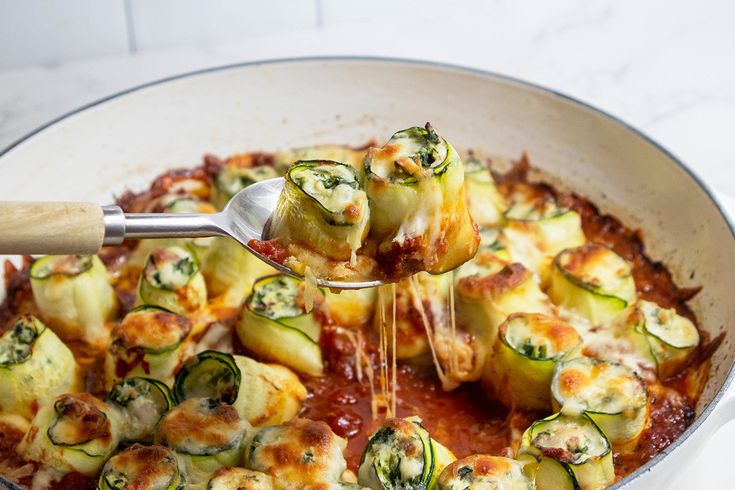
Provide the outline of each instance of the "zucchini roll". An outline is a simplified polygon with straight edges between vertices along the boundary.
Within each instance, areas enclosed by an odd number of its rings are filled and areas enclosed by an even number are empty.
[[[508,207],[496,186],[487,163],[478,155],[470,151],[464,161],[465,190],[470,212],[475,222],[480,226],[499,226],[503,220],[503,214]]]
[[[118,446],[120,430],[119,420],[111,407],[88,393],[63,394],[40,408],[32,422],[30,428],[18,446],[17,451],[25,460],[39,462],[61,473],[79,472],[87,476],[95,476],[108,458]]]
[[[292,166],[286,175],[285,183],[274,212],[268,233],[270,238],[283,240],[287,243],[297,243],[332,259],[344,261],[349,260],[354,266],[356,259],[356,251],[360,249],[369,229],[370,210],[366,193],[361,187],[357,170],[344,164],[331,161],[299,161]]]
[[[306,374],[319,377],[323,370],[322,355],[318,342],[321,329],[315,310],[306,313],[303,298],[303,281],[283,274],[260,278],[254,285],[253,290],[246,301],[236,328],[239,337],[244,347],[255,354],[260,358],[274,361]]]
[[[619,364],[582,357],[558,363],[555,370],[551,385],[551,391],[554,410],[569,415],[577,415],[583,412],[588,414],[616,447],[623,447],[635,441],[646,426],[649,413],[647,389],[640,377],[631,369]]]
[[[387,419],[381,427],[371,436],[363,453],[358,472],[358,483],[373,490],[394,489],[427,489],[434,488],[439,477],[444,468],[456,459],[448,449],[431,438],[429,434],[416,417]]]
[[[550,285],[548,293],[553,302],[578,314],[585,318],[594,326],[611,320],[636,300],[636,290],[630,264],[610,249],[600,245],[591,243],[579,247],[565,250],[558,254],[554,260],[554,266],[550,273]]]
[[[666,309],[652,302],[640,300],[637,305],[639,322],[635,329],[644,335],[649,344],[651,353],[655,361],[658,377],[663,380],[675,375],[682,371],[689,363],[692,355],[700,341],[699,333],[695,325],[688,319],[680,315],[673,309]]]
[[[382,148],[370,148],[363,163],[364,187],[369,199],[372,219],[371,234],[378,242],[377,259],[388,278],[404,277],[419,271],[425,271],[436,274],[452,270],[474,256],[479,243],[477,228],[470,214],[465,197],[463,164],[455,149],[427,123],[426,128],[415,127],[397,132]]]
[[[135,444],[115,455],[106,462],[99,477],[97,488],[101,490],[178,490],[184,489],[186,482],[186,477],[174,453],[167,447],[155,445],[149,446]]]
[[[510,408],[548,410],[551,406],[549,387],[556,363],[566,357],[572,357],[580,352],[582,345],[582,339],[575,329],[563,321],[549,316],[540,314],[514,313],[500,326],[491,357],[487,363],[483,381],[492,394]]]
[[[354,168],[359,170],[366,152],[366,149],[356,149],[342,145],[316,145],[314,146],[304,147],[275,153],[274,158],[274,166],[279,174],[286,174],[290,167],[295,163],[299,161],[320,160],[327,160],[341,162]]]
[[[335,324],[348,327],[359,327],[369,322],[373,316],[375,308],[377,296],[377,288],[362,288],[364,289],[335,291],[325,290],[325,303],[330,313],[331,318]]]
[[[277,273],[278,271],[255,256],[234,239],[226,237],[215,240],[202,266],[202,273],[205,277],[208,294],[212,298],[217,297],[223,306],[239,308],[250,293],[257,278]]]
[[[155,443],[167,446],[175,452],[180,462],[184,465],[189,483],[194,484],[206,482],[212,473],[222,467],[238,465],[242,459],[244,449],[248,441],[247,433],[250,428],[249,423],[239,417],[235,408],[215,400],[204,398],[188,399],[170,410],[159,422],[155,434]]]
[[[0,339],[0,411],[20,415],[30,420],[34,417],[37,407],[44,405],[58,394],[80,390],[81,380],[78,366],[73,354],[57,336],[39,320],[29,315],[18,319],[11,329],[5,332]]]
[[[539,194],[534,187],[517,184],[513,203],[504,214],[506,224],[504,231],[513,260],[522,263],[541,277],[545,281],[548,275],[553,258],[562,250],[583,245],[586,240],[582,228],[580,215],[576,212],[563,207],[552,197]],[[518,192],[519,188],[526,191]]]
[[[438,490],[502,489],[507,490],[535,490],[534,485],[523,472],[523,464],[515,460],[503,457],[484,455],[474,455],[456,461],[450,464],[442,471],[438,481]]]
[[[187,399],[204,397],[220,401],[234,406],[240,416],[255,426],[280,424],[294,417],[299,411],[307,395],[306,389],[295,374],[287,368],[276,364],[265,364],[243,356],[228,354],[209,350],[189,359],[177,376],[173,394],[179,402]]]
[[[497,273],[504,267],[512,262],[510,255],[505,244],[505,239],[500,230],[496,228],[479,226],[480,244],[476,255],[457,269],[454,275],[455,281],[459,281],[462,277],[489,275]]]
[[[217,470],[207,484],[206,490],[273,490],[274,487],[272,479],[269,475],[259,472],[237,467],[229,467]]]
[[[118,381],[107,394],[105,400],[111,407],[117,411],[121,429],[121,441],[149,442],[152,440],[155,427],[164,414],[170,410],[174,404],[169,388],[161,382],[150,378],[134,377]]]
[[[478,274],[461,278],[455,287],[456,297],[456,307],[459,323],[464,325],[488,350],[496,340],[499,325],[506,320],[511,313],[521,312],[550,314],[552,310],[551,302],[540,289],[532,273],[519,263],[512,263],[503,267],[497,272],[489,274]]]
[[[140,277],[137,299],[137,305],[155,305],[182,315],[197,312],[205,306],[207,299],[207,291],[205,281],[199,269],[199,263],[192,252],[182,247],[175,246],[154,249],[148,257]]]
[[[536,488],[540,490],[597,490],[608,486],[615,481],[611,445],[605,435],[595,423],[585,413],[575,418],[561,414],[555,414],[535,422],[523,433],[519,458],[522,462],[527,462],[525,469],[535,480]]]
[[[347,465],[343,453],[347,443],[346,440],[334,434],[328,425],[321,421],[296,418],[281,425],[271,426],[260,429],[254,437],[247,452],[246,468],[268,474],[272,477],[276,489],[305,488],[312,484],[338,482]]]
[[[254,153],[250,153],[228,158],[216,175],[213,182],[211,200],[218,209],[222,210],[236,193],[254,183],[280,176],[274,167],[266,164],[262,164],[262,154]]]
[[[190,319],[157,306],[141,305],[127,314],[119,325],[113,327],[110,344],[105,361],[105,375],[107,387],[111,386],[116,380],[133,376],[144,376],[154,378],[168,385],[172,385],[175,374],[190,353],[191,348],[188,340],[192,327]]]
[[[104,323],[114,317],[117,309],[117,301],[115,293],[109,283],[107,271],[99,257],[95,256],[65,255],[67,256],[45,256],[35,261],[30,269],[30,277],[34,300],[39,309],[41,316],[62,338],[70,340],[80,340],[96,347],[106,345],[110,332]]]

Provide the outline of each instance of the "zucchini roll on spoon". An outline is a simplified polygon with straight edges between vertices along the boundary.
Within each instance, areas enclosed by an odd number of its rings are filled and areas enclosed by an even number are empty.
[[[82,384],[78,366],[73,354],[57,336],[39,320],[29,315],[19,318],[11,329],[4,333],[0,340],[0,411],[20,415],[29,420],[33,418],[38,407],[44,405],[57,395],[64,393],[78,391]]]
[[[386,420],[381,427],[371,436],[363,453],[358,472],[358,483],[373,490],[426,489],[434,488],[440,474],[445,467],[456,459],[448,449],[431,438],[416,416],[404,419],[398,418]]]
[[[378,242],[377,259],[385,275],[393,280],[421,271],[438,274],[454,269],[472,257],[477,250],[479,239],[476,226],[470,215],[464,193],[464,174],[462,162],[455,149],[427,123],[425,128],[415,127],[397,132],[382,148],[370,148],[363,163],[363,182],[370,204],[372,220],[371,235]]]
[[[554,303],[583,317],[593,325],[597,325],[610,321],[635,302],[637,294],[630,264],[610,249],[601,245],[590,243],[580,247],[564,250],[555,257],[550,276],[549,296]]]
[[[677,313],[674,309],[663,308],[652,302],[640,300],[636,306],[639,321],[635,328],[644,335],[650,347],[651,354],[655,360],[657,373],[660,379],[664,380],[677,374],[687,367],[695,350],[699,344],[700,340],[699,332],[693,322]]]
[[[161,248],[156,248],[149,255],[141,274],[136,304],[141,305],[155,305],[182,315],[196,313],[205,306],[207,299],[207,291],[205,281],[199,269],[199,262],[193,253],[188,249],[176,246]]]
[[[169,448],[157,445],[149,446],[135,444],[120,452],[108,460],[102,470],[97,485],[98,490],[182,490],[186,484],[186,477],[174,453]]]
[[[335,434],[325,422],[297,418],[281,425],[271,426],[260,429],[255,435],[246,454],[246,468],[271,475],[275,490],[284,490],[296,488],[306,488],[314,484],[337,483],[347,466],[343,454],[347,441]]]
[[[129,312],[121,322],[113,328],[110,343],[105,361],[105,372],[106,384],[109,388],[116,380],[134,376],[143,376],[156,379],[168,385],[172,385],[176,373],[184,361],[190,354],[189,335],[192,329],[191,321],[185,317],[157,306],[142,305]]]
[[[120,440],[125,441],[148,442],[152,440],[155,427],[164,414],[174,406],[173,398],[168,387],[164,384],[154,379],[139,377],[134,377],[118,381],[107,394],[105,400],[117,413],[120,424]]]
[[[520,449],[519,459],[526,464],[526,472],[535,480],[536,490],[598,490],[611,485],[615,480],[611,445],[603,432],[587,415],[583,414],[577,417],[571,417],[561,414],[555,414],[535,422],[523,434]]]
[[[61,473],[79,472],[87,476],[95,476],[108,458],[117,448],[120,435],[120,424],[116,413],[111,407],[87,392],[61,395],[42,406],[31,423],[31,427],[17,448],[18,453],[27,461],[36,461]]]
[[[558,363],[555,370],[551,385],[551,391],[554,410],[573,416],[584,412],[598,425],[616,448],[620,449],[634,443],[647,425],[649,413],[648,396],[645,384],[634,371],[624,365],[582,357]]]
[[[167,446],[174,451],[185,469],[190,483],[194,484],[206,482],[211,474],[219,468],[238,465],[242,459],[244,448],[248,441],[248,433],[250,426],[247,421],[240,418],[235,408],[219,401],[205,398],[197,398],[184,401],[169,411],[158,424],[154,443]]]
[[[192,398],[208,398],[218,400],[234,406],[240,416],[255,426],[272,425],[282,423],[296,416],[307,396],[306,389],[295,374],[282,365],[261,363],[244,356],[234,355],[213,351],[205,351],[189,359],[177,376],[174,391],[175,397],[179,402]]]
[[[244,347],[261,358],[282,364],[302,373],[314,376],[320,376],[323,370],[322,355],[318,341],[320,336],[321,327],[316,309],[307,313],[304,302],[303,281],[283,274],[260,278],[254,285],[252,292],[246,300],[239,320],[236,326],[237,333]],[[321,303],[321,292],[316,292],[316,304]]]
[[[288,244],[298,244],[327,258],[356,264],[356,255],[368,233],[370,220],[370,209],[365,191],[361,188],[357,171],[351,167],[334,161],[299,161],[292,166],[286,175],[285,183],[274,212],[268,232],[269,238],[281,240]],[[318,271],[318,265],[310,262],[305,264],[315,269],[320,277],[331,274],[331,270]],[[292,246],[288,251],[299,260],[304,260]],[[300,270],[295,265],[293,270]]]
[[[117,301],[115,293],[110,285],[106,268],[98,256],[65,255],[63,256],[45,256],[35,261],[30,268],[30,277],[34,300],[39,309],[41,318],[65,340],[79,340],[95,347],[102,347],[108,342],[109,330],[105,323],[114,317],[117,310]]]
[[[523,472],[523,464],[518,461],[503,457],[484,455],[474,455],[456,461],[450,464],[442,471],[438,481],[438,490],[480,490],[484,489],[509,490],[534,490],[535,486]]]
[[[546,315],[538,314],[514,313],[499,327],[498,336],[495,341],[492,354],[486,365],[483,383],[493,395],[510,408],[547,410],[551,408],[549,388],[556,363],[566,357],[572,357],[578,354],[582,345],[582,339],[575,329],[563,321]]]

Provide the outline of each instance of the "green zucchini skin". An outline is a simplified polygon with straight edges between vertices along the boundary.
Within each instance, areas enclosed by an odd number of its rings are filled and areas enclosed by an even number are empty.
[[[362,455],[358,473],[358,484],[376,490],[386,489],[391,490],[436,489],[439,476],[443,469],[457,458],[447,448],[433,440],[417,418],[395,418],[386,420],[378,430],[370,437]]]
[[[37,461],[61,473],[79,472],[87,476],[95,476],[108,458],[118,446],[121,431],[120,422],[116,412],[108,405],[88,393],[78,393],[60,395],[41,407],[31,423],[31,427],[16,449],[26,461]]]
[[[97,490],[131,490],[135,489],[158,490],[182,490],[186,485],[186,476],[173,451],[163,446],[154,445],[146,446],[136,443],[118,453],[106,462],[99,477],[97,485]]]
[[[483,386],[506,406],[528,410],[549,410],[552,405],[549,388],[556,364],[562,359],[576,356],[581,352],[582,339],[573,327],[561,320],[542,314],[513,313],[500,325],[491,356],[486,365],[483,377]]]
[[[78,391],[82,386],[81,374],[73,354],[52,330],[35,317],[27,315],[18,319],[14,325],[0,337],[0,405],[0,411],[20,415],[29,420],[33,418],[36,407],[44,405],[56,396],[63,393]]]
[[[140,377],[133,377],[117,381],[108,393],[105,399],[106,403],[118,412],[122,441],[148,442],[152,441],[154,431],[157,424],[164,414],[174,406],[174,401],[168,386],[155,379]]]
[[[280,424],[296,416],[307,396],[306,388],[294,373],[284,366],[261,363],[244,356],[234,355],[213,351],[205,351],[189,359],[177,376],[174,388],[175,398],[179,403],[190,398],[204,397],[221,401],[234,406],[240,416],[256,427],[260,426]]]
[[[323,372],[322,354],[318,342],[321,326],[315,315],[315,311],[305,312],[303,305],[297,304],[297,295],[303,281],[281,274],[260,278],[254,285],[253,290],[246,300],[236,328],[240,340],[245,347],[262,359],[279,363],[302,373],[319,377]]]
[[[176,246],[154,249],[147,258],[139,281],[136,305],[149,305],[158,306],[181,315],[193,314],[199,311],[205,306],[207,299],[207,290],[205,280],[200,271],[200,264],[194,253],[189,249]]]
[[[39,309],[41,318],[65,340],[80,340],[95,348],[105,348],[109,338],[109,328],[106,324],[116,313],[118,305],[115,293],[110,284],[105,266],[97,256],[86,256],[69,255],[65,256],[47,256],[37,259],[30,268],[30,280],[35,302]]]
[[[343,454],[347,441],[333,433],[329,426],[323,422],[299,418],[295,418],[283,424],[261,428],[254,436],[246,454],[246,468],[270,475],[273,479],[275,488],[304,488],[317,484],[328,484],[337,485],[347,466]]]
[[[284,186],[273,214],[269,232],[269,238],[282,240],[286,243],[297,243],[326,257],[342,261],[350,260],[354,264],[357,250],[361,248],[370,228],[370,210],[366,193],[361,187],[358,173],[354,168],[338,162],[330,161],[298,161],[291,166],[286,175]]]
[[[119,379],[134,377],[149,377],[160,381],[169,386],[173,383],[174,377],[184,361],[190,355],[192,347],[190,337],[193,328],[192,323],[187,317],[154,305],[140,305],[127,314],[122,321],[112,329],[111,340],[105,359],[105,379],[108,388]]]
[[[249,441],[250,424],[239,417],[235,408],[215,400],[204,398],[194,398],[184,401],[167,412],[157,425],[153,443],[166,446],[175,452],[185,470],[189,484],[201,484],[207,481],[213,472],[221,468],[238,465],[242,459],[244,450]]]
[[[451,271],[475,255],[479,242],[477,228],[470,214],[465,197],[463,163],[455,149],[427,123],[425,128],[415,127],[397,132],[382,148],[370,148],[363,162],[362,173],[363,185],[369,199],[372,219],[371,234],[378,244],[377,259],[387,277],[401,278],[422,270],[436,274]],[[440,240],[457,245],[452,247],[440,247]]]
[[[554,303],[587,319],[591,325],[598,325],[611,321],[625,313],[636,301],[637,295],[630,264],[610,249],[601,245],[590,243],[579,247],[564,250],[555,257],[551,272],[548,293]]]
[[[615,482],[612,446],[603,432],[588,415],[582,414],[576,417],[572,417],[557,413],[533,423],[522,436],[518,459],[526,464],[526,471],[535,481],[536,488],[540,490],[554,490],[558,488],[581,489],[601,489]]]
[[[505,198],[501,195],[496,186],[488,165],[484,157],[470,150],[463,159],[464,165],[464,186],[470,212],[475,222],[481,227],[500,226],[504,221],[504,214],[508,208]]]
[[[636,306],[635,325],[633,329],[645,338],[655,363],[658,377],[663,380],[667,379],[681,372],[689,365],[692,356],[700,342],[699,331],[693,322],[677,313],[674,309],[663,308],[653,302],[639,300]]]
[[[599,426],[617,450],[627,449],[633,446],[648,423],[650,410],[646,385],[640,377],[632,369],[620,364],[583,357],[561,361],[557,364],[551,384],[551,391],[554,410],[570,415],[585,413]]]
[[[513,490],[531,490],[535,488],[533,482],[523,473],[523,464],[518,461],[509,458],[477,454],[457,460],[450,464],[442,471],[437,483],[439,490],[461,490],[477,488],[493,488]]]

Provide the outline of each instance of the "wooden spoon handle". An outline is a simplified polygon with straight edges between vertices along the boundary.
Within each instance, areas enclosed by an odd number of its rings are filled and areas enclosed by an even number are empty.
[[[95,203],[71,202],[0,202],[0,254],[96,254],[103,244],[105,229],[102,207]]]

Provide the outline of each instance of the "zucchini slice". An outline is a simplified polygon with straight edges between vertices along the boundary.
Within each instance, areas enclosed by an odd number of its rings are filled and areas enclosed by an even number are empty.
[[[190,354],[191,346],[189,341],[192,325],[189,319],[158,306],[142,305],[134,309],[125,316],[121,323],[113,327],[110,344],[105,359],[105,377],[108,388],[119,379],[136,376],[151,377],[168,385],[172,384],[175,374]]]
[[[139,489],[154,490],[182,490],[186,484],[186,476],[173,451],[166,447],[157,445],[147,446],[136,443],[113,456],[105,464],[98,480],[97,489],[102,490],[135,490]]]
[[[248,449],[245,466],[249,469],[268,474],[272,477],[276,488],[306,488],[315,483],[331,483],[336,485],[347,466],[343,453],[348,441],[335,434],[325,422],[296,418],[283,424],[262,428],[255,435]]]
[[[579,214],[560,205],[553,197],[538,193],[536,189],[524,184],[515,184],[511,205],[504,214],[506,224],[504,231],[511,255],[516,262],[520,262],[539,275],[545,284],[553,258],[562,250],[583,245],[586,240],[581,224],[581,218]]]
[[[523,472],[523,464],[515,460],[503,457],[484,455],[477,454],[457,460],[449,465],[442,471],[438,481],[438,490],[494,489],[521,490],[532,490],[536,488]]]
[[[556,256],[550,276],[549,296],[554,303],[585,318],[593,325],[598,325],[612,320],[636,301],[636,291],[631,266],[627,261],[608,248],[597,244],[590,243],[580,247],[564,250]]]
[[[549,389],[555,366],[562,358],[576,356],[581,351],[582,339],[573,327],[562,320],[541,314],[513,313],[499,328],[492,355],[488,361],[483,376],[483,383],[493,395],[510,408],[547,410],[551,408]]]
[[[283,274],[262,277],[254,284],[253,289],[246,301],[236,328],[239,337],[244,347],[255,354],[260,358],[274,361],[306,374],[314,376],[321,376],[323,369],[321,350],[318,343],[321,327],[314,310],[306,314],[301,292],[303,281]]]
[[[61,473],[79,472],[87,476],[95,476],[108,458],[117,448],[120,435],[120,423],[113,409],[100,400],[87,393],[61,395],[41,407],[31,423],[31,427],[18,446],[17,451],[26,461],[37,461]]]
[[[82,385],[79,369],[73,354],[51,329],[47,328],[41,321],[29,314],[17,320],[13,327],[4,333],[0,340],[0,411],[20,415],[29,420],[33,418],[38,407],[44,405],[56,396],[63,393],[78,391]]]
[[[188,484],[197,484],[206,482],[211,474],[222,467],[238,465],[242,459],[245,446],[248,441],[247,435],[250,428],[249,423],[239,417],[234,407],[209,398],[195,398],[184,401],[167,412],[157,425],[154,442],[168,447],[174,451],[186,470]]]
[[[651,353],[655,361],[658,377],[664,380],[679,373],[689,364],[691,357],[700,341],[699,333],[695,325],[688,319],[680,315],[673,309],[664,308],[652,302],[640,300],[636,307],[640,314],[640,322],[636,327],[647,339]]]
[[[221,168],[214,179],[211,199],[217,209],[222,210],[236,193],[254,183],[269,179],[278,177],[279,175],[275,168],[270,165],[256,165],[259,154],[244,154],[229,158]]]
[[[239,308],[252,290],[253,285],[257,278],[278,273],[276,269],[259,259],[234,239],[223,237],[215,241],[202,265],[202,272],[206,280],[207,290],[210,297],[216,297],[224,306]]]
[[[369,230],[370,210],[365,191],[361,188],[357,171],[353,168],[344,164],[332,161],[299,161],[292,166],[286,175],[285,183],[274,211],[268,234],[269,238],[282,240],[286,243],[298,243],[328,258],[355,263],[357,250],[361,248]]]
[[[641,378],[631,369],[623,365],[584,357],[558,362],[550,385],[554,410],[573,416],[585,413],[598,425],[617,449],[627,447],[636,441],[647,424],[649,417],[649,410],[647,389]]]
[[[342,145],[317,145],[306,147],[298,148],[286,151],[276,152],[274,156],[274,166],[279,174],[286,174],[289,169],[295,162],[313,160],[328,160],[340,162],[359,170],[365,155],[366,149],[356,149]]]
[[[521,264],[513,263],[505,266],[497,272],[489,274],[478,274],[460,278],[455,288],[457,317],[460,325],[466,325],[469,331],[480,341],[478,345],[484,345],[486,350],[491,349],[497,338],[499,325],[507,319],[510,314],[518,312],[552,314],[552,305],[548,298],[541,290],[532,273]],[[490,355],[484,351],[483,356]]]
[[[207,490],[273,490],[274,486],[271,477],[263,473],[242,468],[229,467],[217,470],[207,484]]]
[[[464,163],[465,190],[470,212],[475,222],[480,226],[499,226],[503,221],[503,215],[507,209],[506,201],[499,192],[496,186],[489,168],[487,164],[480,155],[470,151],[467,156],[463,159]]]
[[[306,389],[295,374],[287,368],[276,364],[264,364],[243,356],[229,354],[213,351],[205,351],[189,359],[177,376],[174,388],[174,394],[178,402],[193,398],[203,397],[221,401],[234,406],[241,417],[247,420],[254,426],[272,425],[282,423],[294,417],[300,409],[307,395]]]
[[[184,315],[197,312],[205,306],[207,299],[207,291],[205,281],[199,269],[199,262],[195,256],[190,250],[177,246],[154,249],[148,257],[140,277],[136,302],[139,306],[144,304],[158,306],[179,314]]]
[[[406,419],[396,418],[386,420],[378,430],[370,437],[362,455],[358,473],[358,483],[373,490],[424,489],[434,488],[442,470],[457,458],[447,448],[432,439],[417,417],[410,417]]]
[[[106,396],[105,401],[112,407],[117,410],[121,428],[121,440],[126,441],[151,442],[157,424],[164,414],[170,410],[174,404],[170,390],[166,385],[155,379],[139,377],[131,377],[116,382]]]
[[[587,414],[583,414],[577,417],[571,417],[558,413],[533,423],[523,434],[520,449],[519,460],[527,463],[526,470],[535,480],[536,488],[540,490],[555,490],[560,488],[577,489],[601,489],[615,482],[611,445],[604,433]]]
[[[45,256],[35,261],[30,269],[30,277],[34,300],[40,311],[40,315],[62,338],[70,340],[80,340],[95,347],[106,346],[109,336],[109,330],[105,323],[114,317],[117,310],[117,301],[115,293],[109,283],[107,271],[101,260],[96,256],[67,255],[63,256]]]
[[[387,276],[394,278],[404,277],[419,271],[425,271],[436,274],[452,270],[474,256],[479,243],[479,238],[465,198],[463,164],[455,149],[427,123],[425,128],[415,127],[397,132],[382,148],[370,148],[363,163],[363,182],[370,204],[372,220],[371,233],[378,243],[377,258]]]

